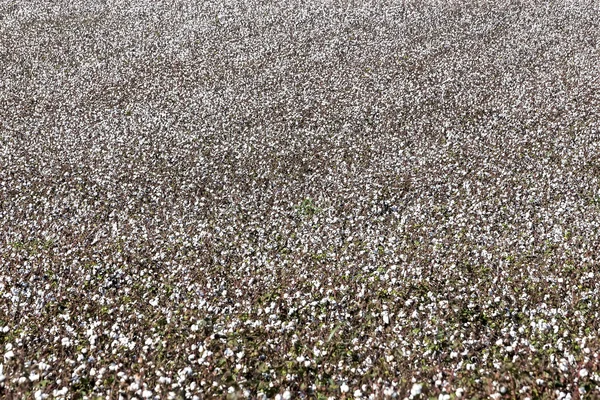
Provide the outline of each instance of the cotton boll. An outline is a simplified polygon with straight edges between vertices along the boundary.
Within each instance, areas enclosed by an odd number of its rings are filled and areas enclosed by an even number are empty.
[[[410,393],[411,397],[414,397],[421,394],[423,387],[423,385],[419,383],[415,383],[412,387]]]

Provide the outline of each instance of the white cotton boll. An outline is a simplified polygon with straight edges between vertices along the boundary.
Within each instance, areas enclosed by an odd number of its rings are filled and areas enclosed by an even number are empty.
[[[561,359],[559,363],[559,369],[564,372],[567,372],[569,370],[568,363],[566,359]]]
[[[383,311],[382,315],[383,321],[384,324],[387,325],[390,323],[389,316],[389,315],[388,311]]]
[[[285,400],[287,400],[291,399],[291,395],[290,391],[288,391],[286,390],[283,394],[282,398]]]
[[[579,371],[579,376],[583,378],[584,377],[588,376],[588,370],[584,368]]]
[[[343,383],[340,387],[341,392],[343,393],[347,393],[349,390],[349,388],[347,384],[345,383]]]
[[[144,398],[148,398],[152,397],[152,392],[148,390],[144,390],[142,393],[142,397]]]
[[[112,233],[113,236],[117,236],[118,234],[118,226],[117,222],[113,222],[111,227]]]
[[[355,390],[353,395],[354,395],[355,398],[360,398],[362,397],[362,393],[361,390],[357,390],[359,389]]]
[[[420,394],[421,394],[423,386],[423,385],[419,383],[415,383],[412,387],[410,393],[411,397],[414,397]]]
[[[562,228],[560,226],[556,225],[553,229],[552,233],[554,241],[556,242],[560,242],[563,238],[564,237]]]
[[[11,350],[7,351],[4,355],[4,359],[6,360],[9,360],[13,358],[15,355],[13,351]]]
[[[36,373],[32,372],[29,376],[29,380],[32,382],[38,381],[40,377],[40,375]]]

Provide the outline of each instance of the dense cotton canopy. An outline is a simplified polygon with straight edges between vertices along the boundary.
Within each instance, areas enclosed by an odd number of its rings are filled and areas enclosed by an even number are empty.
[[[17,0],[0,2],[0,395],[40,399],[57,397],[164,398],[455,398],[575,398],[579,395],[600,396],[600,47],[600,1],[467,0],[277,1],[254,0],[174,1]]]

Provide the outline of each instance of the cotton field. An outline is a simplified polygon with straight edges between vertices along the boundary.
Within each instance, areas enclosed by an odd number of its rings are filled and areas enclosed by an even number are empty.
[[[144,1],[140,0],[0,0],[0,398],[273,399],[541,399],[600,398],[600,2],[593,0],[307,0]]]

